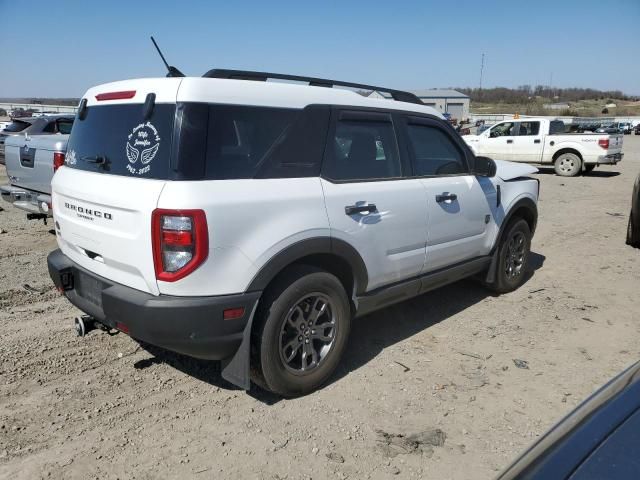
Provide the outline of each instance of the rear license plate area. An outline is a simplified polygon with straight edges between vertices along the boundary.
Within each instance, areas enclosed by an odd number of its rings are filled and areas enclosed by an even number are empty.
[[[93,304],[99,307],[102,307],[102,292],[105,286],[101,281],[87,275],[82,272],[77,272],[75,279],[75,287],[81,297]]]

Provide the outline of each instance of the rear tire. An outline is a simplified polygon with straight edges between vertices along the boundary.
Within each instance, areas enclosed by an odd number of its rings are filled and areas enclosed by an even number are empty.
[[[568,177],[573,177],[577,175],[581,172],[582,164],[580,157],[578,155],[571,153],[563,153],[556,158],[554,164],[554,168],[557,175]]]
[[[349,300],[342,284],[334,275],[314,267],[301,265],[293,267],[280,276],[266,291],[257,313],[258,323],[253,333],[253,364],[252,374],[254,382],[266,389],[285,397],[305,395],[317,389],[327,381],[338,365],[346,346],[351,324],[351,312]]]
[[[486,286],[497,293],[507,293],[516,290],[524,283],[528,264],[532,234],[528,224],[524,219],[518,218],[512,220],[507,226],[501,239],[498,248],[498,263],[494,281]]]

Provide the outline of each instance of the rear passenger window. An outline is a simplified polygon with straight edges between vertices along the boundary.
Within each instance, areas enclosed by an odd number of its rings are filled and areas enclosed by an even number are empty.
[[[401,176],[401,169],[395,133],[392,123],[388,122],[343,120],[337,122],[334,133],[326,148],[326,155],[323,167],[323,173],[327,178],[335,180],[360,180],[393,178]]]
[[[462,153],[445,132],[438,128],[422,125],[415,125],[409,124],[408,129],[409,143],[412,150],[414,161],[414,174],[417,176],[429,176],[446,175],[466,173],[468,170]]]
[[[253,178],[255,174],[276,145],[283,140],[290,125],[294,123],[301,110],[291,109],[216,105],[211,107],[209,111],[209,128],[207,144],[206,167],[205,177],[209,179],[232,179]]]
[[[534,136],[539,134],[540,122],[519,122],[519,131],[518,136]]]

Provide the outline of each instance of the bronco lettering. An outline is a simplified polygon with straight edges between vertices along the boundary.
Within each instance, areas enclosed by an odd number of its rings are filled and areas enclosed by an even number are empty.
[[[80,217],[93,220],[91,217],[102,218],[108,220],[112,220],[112,214],[107,212],[103,212],[86,208],[72,204],[68,202],[65,202],[64,205],[67,209],[74,211],[78,213]]]

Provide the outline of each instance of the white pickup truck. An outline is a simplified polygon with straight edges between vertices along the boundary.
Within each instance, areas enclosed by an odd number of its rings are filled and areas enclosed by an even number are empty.
[[[622,160],[623,134],[589,134],[565,133],[565,125],[562,121],[543,118],[520,118],[501,122],[484,131],[479,135],[468,135],[462,137],[476,155],[488,157],[497,160],[505,160],[538,164],[553,164],[557,174],[563,176],[574,176],[584,171],[589,172],[601,164],[615,164]]]

